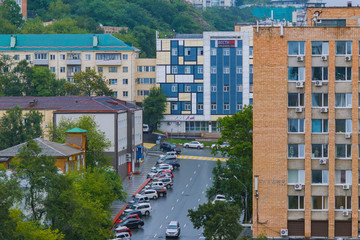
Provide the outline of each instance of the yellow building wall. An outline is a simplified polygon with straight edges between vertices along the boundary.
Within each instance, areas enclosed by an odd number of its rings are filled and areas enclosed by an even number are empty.
[[[138,91],[143,90],[149,90],[153,87],[157,85],[155,84],[140,84],[138,80],[140,78],[154,78],[156,83],[156,70],[155,68],[155,72],[138,72],[137,67],[135,77],[136,81],[135,82],[135,92],[136,96],[135,98],[136,102],[141,102],[143,101],[145,97],[139,95]],[[136,61],[136,66],[154,66],[156,69],[156,58],[137,58]]]

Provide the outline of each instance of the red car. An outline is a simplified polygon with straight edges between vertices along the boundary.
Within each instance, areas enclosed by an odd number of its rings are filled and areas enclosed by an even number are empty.
[[[131,237],[132,235],[130,228],[129,228],[125,226],[120,226],[118,223],[116,228],[115,226],[113,230],[115,233],[126,232],[128,232]]]
[[[130,218],[140,219],[138,218],[140,217],[136,214],[130,214],[132,215],[128,215],[121,217],[119,217],[117,221],[116,222],[116,223],[120,223]]]

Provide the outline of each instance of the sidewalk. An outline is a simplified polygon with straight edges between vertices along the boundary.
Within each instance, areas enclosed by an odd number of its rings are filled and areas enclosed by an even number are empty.
[[[147,179],[146,177],[147,173],[151,171],[151,169],[155,164],[160,154],[157,152],[152,150],[152,149],[156,149],[156,146],[151,149],[147,151],[144,162],[142,163],[140,167],[135,168],[134,172],[140,172],[139,176],[134,174],[133,175],[131,180],[127,177],[122,180],[123,182],[124,190],[127,192],[128,196],[126,200],[126,202],[117,201],[113,202],[111,207],[112,211],[111,216],[113,220],[129,200],[132,200],[132,196],[141,186]]]

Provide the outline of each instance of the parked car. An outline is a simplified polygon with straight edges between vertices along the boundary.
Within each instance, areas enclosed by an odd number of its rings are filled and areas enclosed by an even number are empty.
[[[166,185],[165,186],[167,189],[172,188],[173,184],[173,182],[172,178],[162,178],[158,180],[162,182]]]
[[[152,182],[147,185],[146,188],[148,188],[148,189],[156,186],[165,187],[166,187],[166,184],[161,181],[154,181],[156,182]]]
[[[157,159],[157,164],[160,164],[164,162],[164,161],[171,160],[177,160],[177,155],[174,155],[171,154],[167,155],[160,155],[158,161]]]
[[[180,225],[178,221],[171,221],[167,227],[166,232],[166,237],[174,237],[178,238],[180,235]]]
[[[119,217],[116,222],[116,223],[120,223],[130,218],[132,218],[139,219],[139,215],[135,214],[129,214],[131,215],[126,215],[122,217]]]
[[[155,186],[153,187],[152,188],[152,189],[157,191],[159,197],[161,197],[166,196],[167,192],[167,189],[165,187]]]
[[[229,147],[230,146],[228,142],[223,142],[223,143],[219,145],[217,144],[213,144],[211,145],[211,149],[220,149],[225,147]]]
[[[176,146],[175,144],[166,142],[162,142],[161,144],[160,142],[160,149],[165,150],[163,151],[168,151],[177,152],[175,153],[179,154],[181,153],[181,149]]]
[[[166,172],[162,172],[158,174],[157,174],[151,178],[154,180],[159,180],[163,178],[173,178],[173,173],[172,175],[171,171],[164,171]]]
[[[141,194],[146,196],[150,199],[157,199],[158,197],[157,191],[152,189],[145,189],[147,190],[143,190],[140,192]]]
[[[127,219],[127,220],[121,223],[120,222],[120,226],[125,226],[131,229],[134,228],[140,228],[144,225],[144,221],[140,219]]]
[[[129,233],[125,232],[120,232],[122,233],[117,233],[115,236],[115,240],[131,240],[131,235]]]
[[[172,171],[170,170],[159,170],[153,169],[152,171],[147,174],[147,178],[153,179],[153,180],[160,177],[173,177]]]
[[[123,226],[118,223],[118,224],[115,225],[113,229],[113,230],[115,234],[123,232],[125,232],[129,233],[130,236],[132,236],[132,234],[130,228],[126,227],[127,226]]]
[[[139,195],[139,194],[135,196],[132,201],[130,201],[127,203],[131,205],[135,204],[147,202],[151,201],[150,200],[147,196]]]
[[[221,201],[226,202],[227,200],[225,196],[220,194],[218,194],[218,196],[217,194],[212,202],[214,205],[216,201]]]
[[[173,170],[173,166],[169,164],[161,163],[163,164],[158,164],[156,167],[156,169],[160,170],[165,169],[170,169],[172,171]]]
[[[163,163],[173,166],[173,168],[174,170],[180,167],[180,163],[178,161],[170,160],[165,160]]]
[[[150,129],[148,124],[143,124],[143,132],[147,133],[151,130]]]
[[[141,218],[143,214],[142,215],[141,211],[137,210],[128,209],[128,211],[124,211],[122,215],[120,216],[123,217],[124,217],[128,215],[132,215],[135,214],[139,216],[139,218]]]
[[[184,146],[186,148],[195,148],[200,149],[204,148],[204,144],[201,143],[197,141],[193,141],[189,143],[185,143]]]
[[[140,204],[131,205],[128,210],[127,208],[124,212],[129,212],[135,210],[140,211],[142,215],[148,216],[148,214],[149,216],[152,210],[150,203],[138,203]]]

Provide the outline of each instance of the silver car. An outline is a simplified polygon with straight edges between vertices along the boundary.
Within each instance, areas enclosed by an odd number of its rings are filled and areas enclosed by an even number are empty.
[[[174,237],[178,238],[180,235],[180,225],[178,221],[171,221],[168,226],[166,230],[166,237]]]

